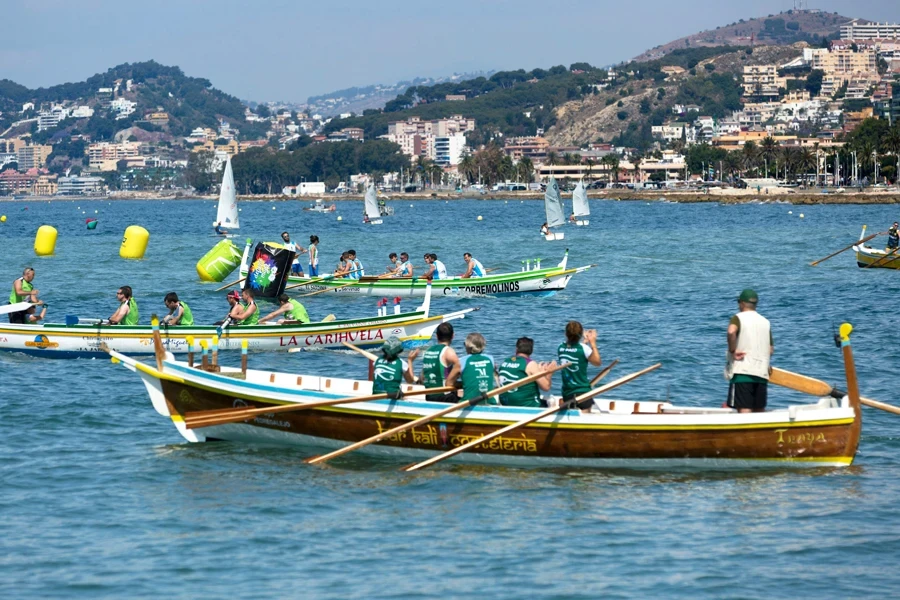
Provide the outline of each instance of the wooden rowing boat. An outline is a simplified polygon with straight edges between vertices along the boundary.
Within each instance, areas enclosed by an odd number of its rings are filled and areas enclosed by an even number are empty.
[[[849,392],[842,398],[823,397],[813,404],[800,404],[760,413],[740,414],[729,409],[674,405],[668,402],[596,398],[591,413],[566,409],[536,421],[457,456],[452,460],[529,466],[564,465],[571,467],[640,467],[699,466],[703,467],[846,466],[852,463],[857,450],[862,420],[848,329],[843,349]],[[373,385],[367,381],[264,371],[223,368],[218,374],[191,367],[170,355],[160,356],[156,367],[111,351],[112,359],[141,376],[156,412],[172,421],[179,433],[190,442],[218,440],[296,445],[318,450],[338,448],[435,413],[448,405],[417,400],[367,400]],[[427,458],[462,445],[540,413],[542,409],[479,405],[460,409],[361,449],[365,452],[409,458]],[[222,425],[219,415],[242,416],[246,408],[277,408],[271,413],[257,411],[253,416]],[[343,399],[349,403],[303,410],[303,404]],[[216,424],[207,423],[211,413]],[[719,404],[708,399],[706,406]]]
[[[856,254],[857,263],[860,268],[877,268],[900,269],[900,249],[888,250],[876,248],[867,245],[862,242],[852,247]],[[864,225],[860,239],[861,241],[865,236],[866,228]]]
[[[408,348],[427,344],[439,324],[462,318],[474,309],[470,308],[440,315],[430,316],[430,295],[423,305],[414,311],[379,316],[303,324],[297,323],[223,327],[211,325],[162,327],[161,332],[163,346],[171,353],[188,353],[188,337],[194,338],[194,351],[198,352],[201,339],[211,343],[213,336],[218,336],[218,351],[241,350],[241,340],[247,340],[250,351],[286,351],[298,348],[308,349],[343,348],[343,341],[360,346],[380,345],[389,336],[398,336]],[[128,326],[78,323],[74,318],[70,324],[43,324],[23,325],[0,323],[0,350],[53,358],[95,357],[105,355],[99,346],[104,342],[110,349],[129,354],[153,354],[152,329],[149,325]]]
[[[365,276],[355,280],[349,278],[317,277],[314,283],[304,285],[312,278],[306,277],[289,276],[288,285],[304,291],[387,297],[424,297],[429,283],[434,287],[434,295],[455,297],[532,295],[551,296],[565,289],[573,276],[597,265],[591,265],[575,268],[567,268],[568,251],[565,256],[557,266],[546,268],[536,268],[514,272],[487,275],[483,277],[471,278],[452,277],[431,282],[423,278],[389,278]],[[243,278],[247,275],[250,243],[245,248],[240,274]]]

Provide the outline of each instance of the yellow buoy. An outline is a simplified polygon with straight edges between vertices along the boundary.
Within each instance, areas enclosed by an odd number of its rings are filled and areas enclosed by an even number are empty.
[[[121,258],[128,259],[142,259],[148,244],[150,234],[145,228],[135,225],[131,225],[125,230],[119,253]]]
[[[7,218],[6,215],[2,215],[1,217],[0,215],[0,222],[6,222]]]
[[[43,225],[38,228],[34,244],[34,249],[37,256],[49,256],[53,254],[55,249],[58,233],[54,227],[47,225]]]

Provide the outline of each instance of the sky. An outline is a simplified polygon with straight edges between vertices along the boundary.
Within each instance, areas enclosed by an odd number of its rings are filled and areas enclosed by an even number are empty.
[[[181,67],[187,75],[209,79],[215,87],[245,100],[305,102],[308,97],[349,87],[476,71],[530,69],[577,62],[605,65],[627,60],[656,45],[745,18],[764,16],[792,8],[794,0],[644,0],[625,2],[614,0],[459,0],[438,3],[432,0],[252,0],[156,0],[147,3],[130,0],[4,0],[0,13],[0,77],[34,88],[81,80],[121,63],[151,60]],[[877,21],[900,22],[899,0],[809,0],[809,7]]]

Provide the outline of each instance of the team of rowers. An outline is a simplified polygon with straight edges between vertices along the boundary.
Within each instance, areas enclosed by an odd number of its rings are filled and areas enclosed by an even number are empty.
[[[485,353],[486,341],[481,333],[469,333],[464,342],[466,355],[460,358],[452,347],[454,329],[450,323],[442,323],[436,330],[437,344],[424,349],[422,370],[417,378],[412,365],[419,353],[418,349],[410,351],[406,360],[399,358],[403,348],[401,341],[395,337],[389,338],[381,348],[382,355],[374,362],[373,393],[387,393],[392,398],[399,398],[402,382],[419,383],[427,388],[456,387],[456,392],[425,395],[427,401],[454,403],[483,396],[487,404],[530,407],[548,406],[545,398],[551,387],[553,369],[557,366],[556,362],[537,362],[531,359],[535,344],[531,338],[523,337],[517,340],[515,354],[501,362],[498,367],[491,355]],[[584,330],[580,322],[570,320],[565,329],[566,340],[557,349],[557,361],[568,364],[562,371],[562,401],[570,400],[590,390],[592,386],[587,374],[588,365],[601,366],[601,356],[596,344],[597,335],[595,330]],[[491,390],[541,373],[546,375],[496,397],[486,397]],[[590,400],[578,404],[582,410],[589,410],[591,404]]]

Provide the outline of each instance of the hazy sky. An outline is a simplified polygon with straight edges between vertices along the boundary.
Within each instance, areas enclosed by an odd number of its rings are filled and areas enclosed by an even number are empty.
[[[4,0],[0,12],[0,75],[32,88],[79,80],[122,63],[153,59],[167,65],[178,65],[189,75],[208,78],[215,86],[242,99],[304,102],[308,96],[352,86],[480,70],[528,69],[584,61],[600,66],[629,59],[649,48],[698,31],[791,8],[793,0],[638,0],[629,2],[602,0],[456,0],[444,3],[431,0],[327,0],[314,2],[281,0],[155,0],[151,3],[128,0]],[[894,22],[900,20],[899,0],[810,0],[810,6],[852,17]]]

